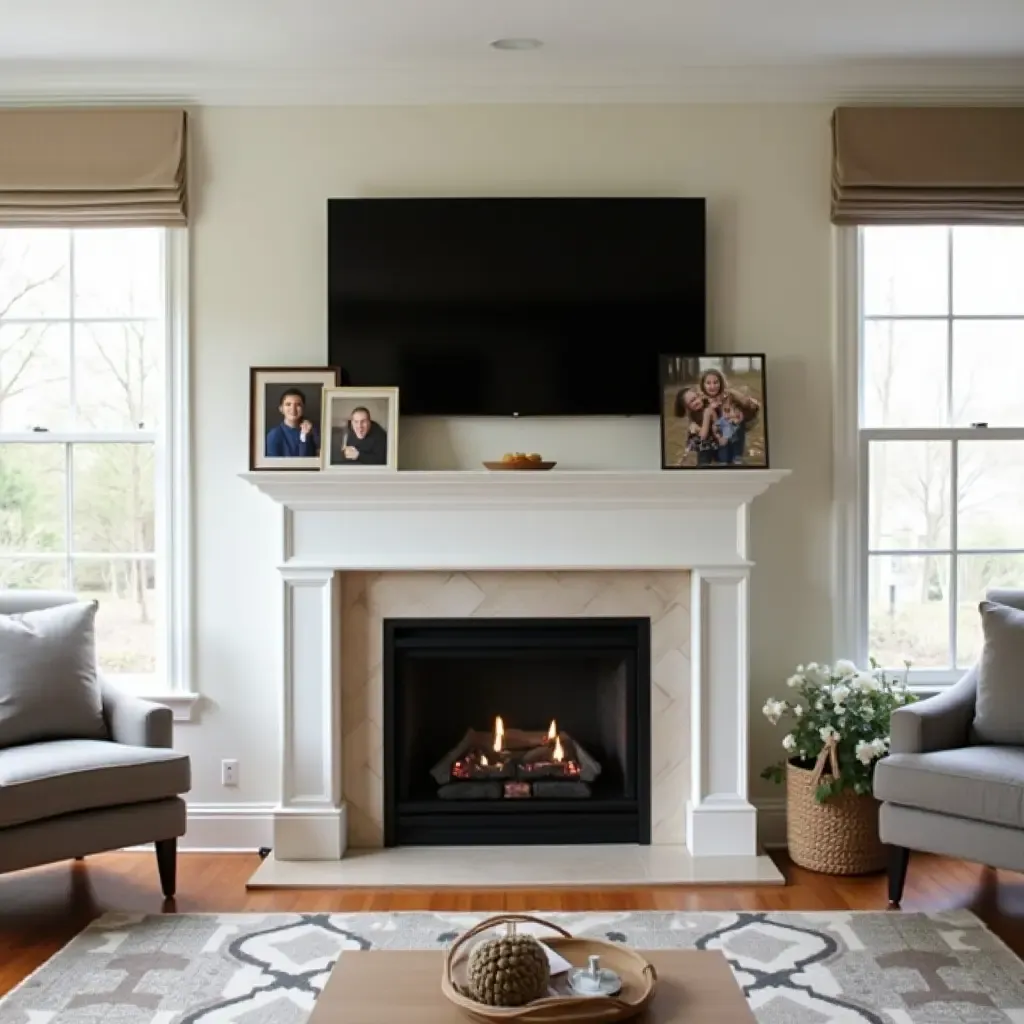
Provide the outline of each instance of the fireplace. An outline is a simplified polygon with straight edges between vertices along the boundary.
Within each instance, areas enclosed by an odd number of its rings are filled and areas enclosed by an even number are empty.
[[[384,619],[383,628],[384,845],[502,845],[610,843],[651,843],[650,619],[644,618]]]

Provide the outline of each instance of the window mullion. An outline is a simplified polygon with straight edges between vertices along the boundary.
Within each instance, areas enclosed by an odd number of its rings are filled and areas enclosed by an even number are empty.
[[[69,439],[64,445],[65,455],[65,500],[66,504],[65,515],[66,584],[70,592],[77,592],[73,562],[74,540],[74,507],[75,497],[74,474],[74,445]],[[75,234],[72,229],[68,234],[69,337],[69,361],[68,370],[70,407],[73,427],[77,427],[77,397],[75,335],[75,299],[76,295],[75,272]]]
[[[958,629],[959,582],[958,576],[959,562],[958,527],[959,503],[959,440],[953,438],[952,443],[950,477],[951,484],[950,505],[950,557],[948,589],[950,634],[949,638],[950,666],[955,669],[957,663]]]
[[[951,226],[947,231],[947,309],[946,326],[947,330],[946,347],[946,389],[947,423],[951,426],[955,425],[954,416],[954,320],[953,297],[954,280],[953,239],[953,230]]]

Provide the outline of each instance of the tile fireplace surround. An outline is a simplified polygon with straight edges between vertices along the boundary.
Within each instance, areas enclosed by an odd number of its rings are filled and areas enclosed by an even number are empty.
[[[381,679],[381,621],[383,617],[642,616],[652,619],[652,852],[678,850],[697,865],[749,861],[756,856],[756,810],[747,800],[748,672],[748,523],[751,501],[789,471],[721,471],[717,472],[595,471],[528,473],[445,472],[247,473],[242,477],[283,506],[283,638],[280,803],[274,814],[274,859],[279,869],[288,862],[339,861],[350,849],[382,846]],[[416,847],[377,852],[378,858],[415,854]]]

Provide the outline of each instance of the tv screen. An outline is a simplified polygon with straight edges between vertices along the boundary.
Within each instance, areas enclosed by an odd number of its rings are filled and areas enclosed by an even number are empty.
[[[341,367],[345,385],[399,387],[401,415],[626,415],[659,413],[658,357],[663,351],[698,355],[705,351],[705,200],[660,198],[435,198],[427,199],[332,199],[328,201],[329,363]]]

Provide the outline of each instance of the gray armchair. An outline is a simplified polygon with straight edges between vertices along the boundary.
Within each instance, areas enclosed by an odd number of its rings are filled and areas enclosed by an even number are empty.
[[[172,714],[170,709],[132,697],[105,680],[100,683],[106,739],[59,739],[0,747],[0,873],[154,841],[163,895],[173,897],[175,889],[177,838],[186,832],[186,810],[182,795],[190,789],[189,757],[172,751]],[[0,594],[0,613],[10,615],[66,604],[79,600],[74,594],[6,590]]]
[[[977,666],[946,692],[895,712],[891,724],[891,753],[876,766],[873,792],[880,801],[880,835],[891,848],[889,872],[889,905],[900,905],[911,849],[936,853],[1016,871],[1024,870],[1024,746],[978,744],[973,734],[978,678]],[[1024,610],[1024,590],[995,590],[986,595],[989,601]]]

